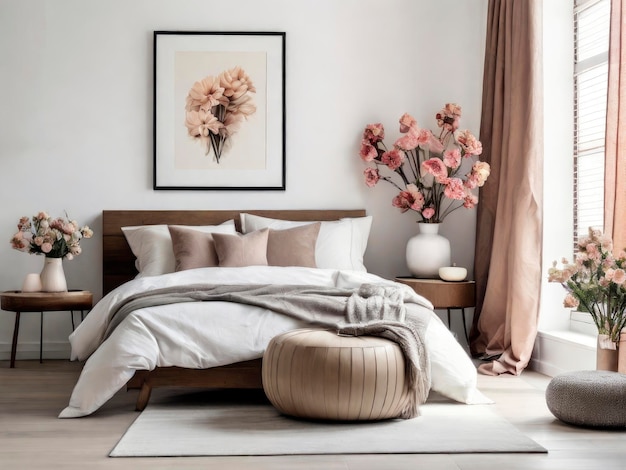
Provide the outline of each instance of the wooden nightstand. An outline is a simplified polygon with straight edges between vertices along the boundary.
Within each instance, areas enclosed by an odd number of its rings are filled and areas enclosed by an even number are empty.
[[[465,308],[475,307],[475,281],[469,281],[451,282],[435,279],[420,279],[409,277],[396,277],[395,281],[410,286],[417,293],[431,301],[436,309],[447,309],[448,326],[450,329],[451,315],[451,309],[457,309],[461,310],[465,336],[469,343],[468,331],[467,331],[465,315]]]
[[[11,311],[15,312],[15,322],[12,345],[10,367],[14,369],[17,343],[19,331],[20,314],[23,312],[40,312],[40,364],[42,360],[43,328],[43,312],[58,311],[71,311],[72,329],[74,329],[74,311],[80,311],[82,320],[85,311],[89,311],[92,307],[93,301],[92,293],[88,291],[74,291],[54,293],[40,292],[34,292],[8,291],[0,294],[2,310]]]

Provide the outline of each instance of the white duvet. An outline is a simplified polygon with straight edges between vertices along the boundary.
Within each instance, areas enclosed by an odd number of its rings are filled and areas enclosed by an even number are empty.
[[[87,360],[71,395],[69,405],[60,413],[59,418],[81,417],[91,414],[108,401],[134,374],[136,370],[151,370],[157,367],[175,366],[189,368],[208,368],[261,357],[271,338],[286,331],[306,326],[303,322],[262,308],[227,302],[196,302],[145,308],[136,311],[127,316],[108,338],[104,338],[111,307],[128,296],[151,289],[196,283],[223,284],[294,284],[349,288],[355,288],[364,283],[394,284],[409,289],[409,287],[363,272],[308,268],[255,266],[240,268],[204,268],[157,276],[135,279],[115,289],[98,302],[70,338],[72,360]],[[429,355],[432,382],[431,389],[457,401],[470,404],[490,402],[476,388],[476,369],[467,355],[439,318],[434,313],[426,332],[426,346]]]

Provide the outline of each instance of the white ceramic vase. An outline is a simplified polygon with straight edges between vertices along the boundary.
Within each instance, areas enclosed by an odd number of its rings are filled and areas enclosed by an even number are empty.
[[[440,224],[426,223],[418,223],[419,229],[419,233],[409,239],[406,249],[406,260],[410,273],[417,278],[438,278],[439,268],[443,267],[450,266],[450,254],[451,252],[449,240],[438,234]]]
[[[67,285],[62,262],[62,258],[53,258],[45,257],[44,266],[40,274],[41,280],[41,290],[44,292],[67,292]]]

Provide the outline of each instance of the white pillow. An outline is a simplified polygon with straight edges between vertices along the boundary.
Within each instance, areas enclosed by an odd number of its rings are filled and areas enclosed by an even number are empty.
[[[172,240],[167,225],[147,225],[141,226],[122,227],[123,232],[132,251],[136,258],[135,266],[139,272],[138,278],[175,272],[175,259],[172,244]],[[176,226],[196,230],[205,233],[215,233],[236,234],[234,220],[230,220],[220,225],[214,226]]]
[[[469,404],[489,404],[494,402],[482,394],[477,387],[477,370],[471,359],[441,320],[437,316],[433,315],[428,325],[425,336],[425,345],[428,352],[431,368],[431,390],[439,393],[458,402]]]
[[[337,221],[322,221],[315,248],[315,260],[318,268],[333,269],[340,269],[360,271],[367,271],[363,263],[363,258],[366,248],[372,222],[372,216],[355,218],[344,218]],[[314,223],[313,221],[288,221],[263,217],[250,214],[242,213],[240,215],[243,234],[266,228],[277,230],[282,230]]]

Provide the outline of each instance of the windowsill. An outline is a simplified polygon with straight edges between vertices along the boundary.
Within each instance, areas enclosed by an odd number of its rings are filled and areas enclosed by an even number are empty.
[[[597,334],[568,330],[539,331],[537,337],[529,367],[548,376],[554,376],[560,373],[577,370],[593,370],[596,366],[596,356]]]

